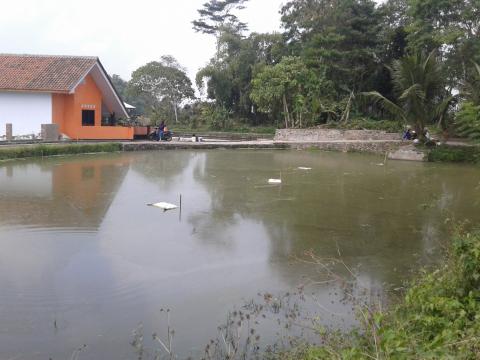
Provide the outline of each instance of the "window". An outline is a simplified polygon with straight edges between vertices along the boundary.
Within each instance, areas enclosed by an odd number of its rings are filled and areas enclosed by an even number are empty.
[[[95,110],[82,110],[82,126],[94,126],[95,124]]]

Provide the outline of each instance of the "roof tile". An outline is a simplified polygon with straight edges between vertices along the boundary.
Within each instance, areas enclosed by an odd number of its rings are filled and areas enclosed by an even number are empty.
[[[0,54],[0,90],[21,91],[69,92],[77,85],[98,60],[97,57],[63,56],[29,55]]]

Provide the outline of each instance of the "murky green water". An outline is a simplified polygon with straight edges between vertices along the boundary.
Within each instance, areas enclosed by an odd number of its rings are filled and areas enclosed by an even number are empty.
[[[159,309],[170,308],[175,332],[175,347],[180,355],[196,354],[215,333],[228,311],[263,292],[275,294],[290,291],[318,277],[317,268],[291,261],[311,248],[321,257],[341,257],[358,275],[361,284],[375,294],[399,285],[420,265],[438,260],[441,247],[449,237],[445,219],[480,221],[480,171],[478,167],[400,162],[390,162],[385,166],[378,165],[383,159],[369,155],[292,151],[177,151],[45,159],[0,164],[0,359],[67,359],[78,346],[88,345],[79,359],[134,359],[131,345],[132,331],[140,321],[144,323],[146,338],[153,332],[164,332],[165,323]],[[308,288],[308,296],[314,296],[327,325],[347,327],[353,322],[350,306],[341,303],[329,284]],[[164,212],[145,204],[160,201],[177,203],[182,193],[182,210]],[[269,186],[266,179],[282,177],[282,186]],[[299,166],[312,167],[311,171],[297,170]],[[341,314],[333,319],[331,313]]]

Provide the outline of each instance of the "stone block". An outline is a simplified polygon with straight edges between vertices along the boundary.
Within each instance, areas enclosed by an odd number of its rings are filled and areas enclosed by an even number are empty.
[[[43,141],[58,141],[59,139],[59,129],[58,124],[42,124],[41,127],[41,136]]]

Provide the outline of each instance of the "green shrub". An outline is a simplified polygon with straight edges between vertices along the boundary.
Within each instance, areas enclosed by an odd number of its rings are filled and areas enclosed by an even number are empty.
[[[476,146],[454,146],[442,145],[431,148],[428,152],[428,161],[433,162],[449,162],[472,163],[480,163],[480,147]]]
[[[456,116],[455,121],[455,131],[457,135],[471,139],[476,141],[480,141],[480,105],[477,106],[471,102],[466,102],[462,104],[462,105]]]
[[[121,144],[117,143],[99,143],[97,144],[80,144],[58,145],[32,145],[13,147],[8,147],[0,148],[0,160],[48,156],[74,154],[108,152],[114,152],[123,150]]]

